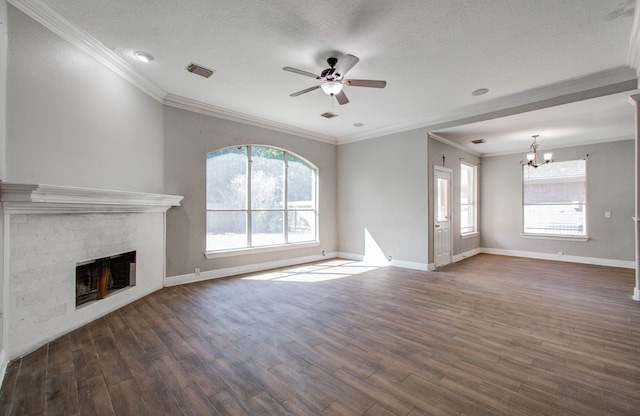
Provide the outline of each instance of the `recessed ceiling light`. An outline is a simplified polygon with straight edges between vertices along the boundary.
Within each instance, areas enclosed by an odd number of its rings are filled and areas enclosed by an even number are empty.
[[[354,123],[353,126],[356,127],[363,127],[364,125],[364,123]]]
[[[133,54],[135,58],[142,62],[149,62],[153,60],[154,58],[153,56],[148,53],[141,51],[137,51],[133,53]]]
[[[481,89],[477,89],[471,93],[472,95],[477,96],[483,95],[489,92],[489,89],[485,88],[479,88]]]

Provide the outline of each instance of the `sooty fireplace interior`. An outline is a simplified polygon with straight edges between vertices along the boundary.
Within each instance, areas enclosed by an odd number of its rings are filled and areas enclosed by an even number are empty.
[[[126,287],[135,285],[136,252],[134,251],[109,257],[102,258],[76,264],[76,307],[91,301],[104,298],[107,294]]]

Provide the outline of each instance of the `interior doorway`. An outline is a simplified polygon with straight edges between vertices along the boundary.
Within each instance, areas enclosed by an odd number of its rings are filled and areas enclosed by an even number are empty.
[[[451,184],[452,176],[452,170],[443,167],[435,166],[434,173],[434,259],[435,268],[451,263],[452,242],[451,233],[451,214],[452,188]]]

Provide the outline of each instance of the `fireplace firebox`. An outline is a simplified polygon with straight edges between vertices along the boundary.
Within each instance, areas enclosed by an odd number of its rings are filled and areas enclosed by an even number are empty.
[[[135,286],[136,255],[136,251],[129,252],[76,264],[76,306],[78,306],[92,301],[102,299],[109,294],[123,288],[130,286]]]

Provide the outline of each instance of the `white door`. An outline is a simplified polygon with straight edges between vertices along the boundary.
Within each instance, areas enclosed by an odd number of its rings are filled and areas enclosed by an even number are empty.
[[[435,203],[434,212],[434,262],[436,267],[442,266],[451,263],[452,242],[451,237],[451,184],[452,170],[436,166],[434,174],[434,199]]]

